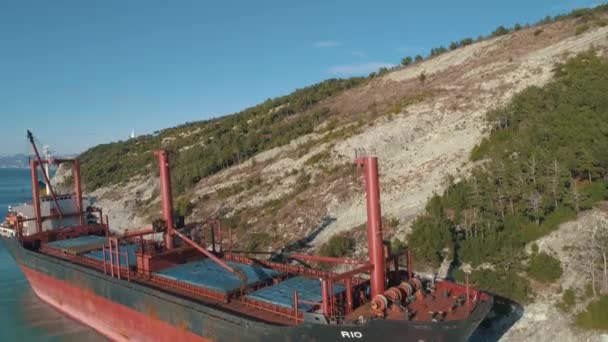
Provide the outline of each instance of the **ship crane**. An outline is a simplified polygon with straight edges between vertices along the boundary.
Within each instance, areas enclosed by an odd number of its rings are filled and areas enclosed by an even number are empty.
[[[55,205],[55,208],[60,219],[62,219],[63,215],[57,199],[57,197],[50,183],[50,179],[48,173],[48,166],[49,160],[42,161],[35,142],[32,132],[29,130],[27,130],[27,137],[31,144],[36,157],[36,161],[31,161],[33,177],[37,171],[37,165],[40,165],[42,169],[42,173],[46,182],[46,186],[52,197]],[[37,188],[37,186],[34,187]]]

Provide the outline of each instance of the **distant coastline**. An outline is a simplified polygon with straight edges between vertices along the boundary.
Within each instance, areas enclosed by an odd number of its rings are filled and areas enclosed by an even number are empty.
[[[21,169],[29,167],[29,161],[32,156],[25,154],[21,153],[21,154],[10,155],[0,156],[0,168],[19,168]]]

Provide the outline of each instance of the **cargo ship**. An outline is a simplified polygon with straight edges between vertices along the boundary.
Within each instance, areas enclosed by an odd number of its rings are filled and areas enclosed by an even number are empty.
[[[194,227],[180,224],[173,211],[168,153],[163,150],[154,152],[159,162],[162,211],[162,218],[138,230],[118,232],[109,229],[107,217],[82,194],[79,160],[75,159],[40,159],[32,134],[27,132],[36,157],[30,162],[32,181],[32,203],[12,208],[2,226],[1,239],[27,278],[36,295],[42,300],[66,315],[89,326],[113,341],[377,341],[466,341],[492,308],[494,298],[488,293],[469,287],[468,278],[464,285],[446,280],[422,277],[413,271],[413,259],[409,250],[391,251],[382,234],[378,161],[374,156],[360,155],[355,157],[358,173],[363,179],[367,202],[368,259],[340,258],[284,252],[280,261],[249,257],[250,253],[234,250],[232,230],[223,228],[219,219],[210,219]],[[45,165],[72,163],[74,192],[58,195],[52,187],[41,197],[38,178],[41,173],[47,184],[51,184]],[[342,272],[327,271],[336,265],[345,265]],[[330,267],[315,268],[311,265],[329,264]]]

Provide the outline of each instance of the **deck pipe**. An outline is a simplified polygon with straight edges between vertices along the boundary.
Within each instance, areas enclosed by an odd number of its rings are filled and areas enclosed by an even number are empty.
[[[172,197],[169,163],[168,162],[168,155],[166,150],[159,150],[154,152],[155,156],[157,156],[159,161],[161,195],[163,219],[166,221],[166,230],[164,234],[164,240],[166,249],[169,250],[173,249],[173,237],[174,225],[173,220]]]
[[[144,235],[147,235],[155,233],[154,229],[151,227],[146,227],[148,228],[144,228],[137,230],[131,231],[127,231],[120,236],[121,239],[131,238],[136,237],[140,237]]]
[[[371,277],[371,294],[372,298],[385,292],[385,263],[383,242],[381,226],[381,219],[380,196],[378,169],[378,164],[377,157],[366,156],[358,158],[356,161],[359,167],[363,167],[367,201],[367,222],[368,250],[370,262],[373,266]]]
[[[349,258],[344,258],[330,257],[314,255],[309,255],[293,253],[288,256],[293,259],[304,261],[320,262],[340,264],[363,265],[368,262],[364,260],[360,260]]]
[[[225,269],[239,277],[241,281],[242,288],[244,288],[247,283],[247,277],[242,271],[237,268],[232,267],[228,264],[186,236],[177,230],[173,230],[172,233],[177,236],[183,241]]]

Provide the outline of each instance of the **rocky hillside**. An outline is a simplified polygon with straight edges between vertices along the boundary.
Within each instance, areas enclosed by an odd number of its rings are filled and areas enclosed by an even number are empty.
[[[325,226],[311,241],[311,246],[318,246],[334,235],[361,225],[365,221],[364,196],[350,163],[356,149],[364,149],[380,157],[383,215],[396,223],[390,233],[404,238],[409,224],[424,206],[428,197],[445,186],[449,177],[464,177],[472,164],[469,160],[470,151],[487,133],[486,112],[507,102],[517,93],[531,85],[543,85],[552,78],[553,65],[571,55],[593,47],[603,52],[607,44],[608,27],[593,25],[584,32],[580,32],[580,19],[573,18],[517,31],[460,48],[392,72],[349,86],[319,100],[291,120],[323,110],[327,115],[311,132],[297,137],[286,144],[265,150],[201,179],[180,194],[177,203],[181,211],[188,214],[191,221],[200,221],[211,215],[222,215],[243,235],[253,236],[258,247],[273,249],[306,237],[320,226]],[[135,175],[122,183],[98,188],[92,194],[99,196],[99,203],[109,214],[114,229],[126,229],[142,226],[159,212],[158,186],[154,171],[156,167],[151,157],[146,157],[146,175]],[[201,129],[185,126],[178,129],[168,130],[156,146],[147,146],[147,150],[132,154],[134,158],[146,154],[151,155],[151,150],[163,146],[171,149],[179,138],[195,136]],[[266,116],[280,110],[285,103],[267,110]],[[189,150],[182,146],[175,154],[181,155]],[[194,141],[194,144],[205,144],[209,141]]]

